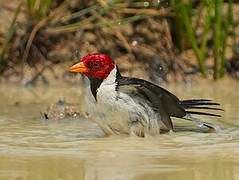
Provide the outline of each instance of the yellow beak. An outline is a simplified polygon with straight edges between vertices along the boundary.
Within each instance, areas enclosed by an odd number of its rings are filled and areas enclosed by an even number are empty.
[[[83,62],[80,62],[70,67],[69,71],[71,72],[80,73],[84,73],[89,72],[89,69],[85,66]]]

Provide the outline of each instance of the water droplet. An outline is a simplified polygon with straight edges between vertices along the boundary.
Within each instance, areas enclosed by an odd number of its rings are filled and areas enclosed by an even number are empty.
[[[156,6],[158,7],[160,4],[161,3],[160,0],[157,0],[155,3]]]
[[[118,22],[118,25],[121,25],[121,22]]]
[[[64,114],[62,113],[60,113],[60,118],[64,118]]]
[[[135,40],[134,41],[133,40],[131,44],[133,45],[131,46],[135,46],[139,43]]]
[[[149,2],[145,1],[147,2],[144,2],[144,7],[148,7],[149,6]]]

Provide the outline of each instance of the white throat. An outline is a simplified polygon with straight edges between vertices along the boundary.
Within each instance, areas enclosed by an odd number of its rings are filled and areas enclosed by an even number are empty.
[[[97,90],[97,100],[102,101],[100,100],[105,101],[107,102],[110,99],[115,99],[117,95],[116,88],[117,83],[116,82],[116,76],[117,70],[116,65],[115,67],[110,73],[106,79],[104,79],[104,80],[101,84]]]
[[[116,65],[111,71],[109,75],[108,75],[106,79],[104,79],[101,85],[101,86],[104,85],[111,85],[116,83],[116,76],[117,70]]]

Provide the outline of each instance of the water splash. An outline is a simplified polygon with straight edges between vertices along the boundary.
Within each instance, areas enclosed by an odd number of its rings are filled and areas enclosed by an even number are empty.
[[[144,3],[144,7],[149,7],[150,3],[146,1]]]

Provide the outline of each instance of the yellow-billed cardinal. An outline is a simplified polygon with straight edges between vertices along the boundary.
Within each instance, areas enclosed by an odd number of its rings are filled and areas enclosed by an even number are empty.
[[[106,134],[132,134],[143,137],[146,133],[152,135],[159,134],[161,129],[168,130],[173,130],[173,126],[171,117],[175,117],[197,122],[198,125],[210,128],[214,128],[212,125],[202,121],[193,119],[191,114],[195,114],[220,117],[220,115],[205,112],[191,111],[187,109],[199,109],[222,110],[211,106],[219,104],[206,99],[200,99],[180,100],[174,95],[165,89],[147,81],[141,79],[121,76],[119,69],[108,55],[104,54],[88,54],[83,57],[81,61],[70,68],[70,72],[81,73],[85,75],[89,78],[91,92],[94,98],[94,116],[100,118],[97,122]]]

